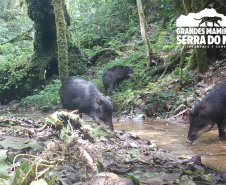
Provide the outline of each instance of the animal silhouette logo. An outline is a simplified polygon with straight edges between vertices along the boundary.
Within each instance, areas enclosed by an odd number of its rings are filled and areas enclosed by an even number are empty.
[[[226,16],[217,12],[215,9],[211,8],[212,9],[206,8],[205,9],[197,13],[190,13],[187,15],[181,15],[176,21],[176,26],[179,27],[226,27]]]
[[[176,23],[177,27],[176,31],[177,33],[177,44],[179,45],[183,45],[188,48],[226,48],[226,16],[217,12],[215,9],[211,8],[205,8],[205,9],[199,12],[195,13],[190,13],[187,15],[182,15],[177,19]]]
[[[199,19],[193,18],[196,20],[201,20],[199,24],[199,28],[201,25],[201,24],[205,23],[206,27],[210,27],[208,25],[209,22],[211,22],[214,28],[216,23],[220,28],[221,26],[218,21],[222,21],[222,18],[217,16],[212,17],[206,16],[204,17],[203,17]]]

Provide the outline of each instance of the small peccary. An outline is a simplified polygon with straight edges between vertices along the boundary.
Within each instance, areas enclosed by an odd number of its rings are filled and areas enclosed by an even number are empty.
[[[113,93],[113,89],[115,84],[129,77],[133,74],[133,70],[130,68],[126,66],[115,66],[112,68],[108,69],[104,72],[102,76],[102,80],[105,90],[106,93],[110,92],[110,95],[114,94]]]

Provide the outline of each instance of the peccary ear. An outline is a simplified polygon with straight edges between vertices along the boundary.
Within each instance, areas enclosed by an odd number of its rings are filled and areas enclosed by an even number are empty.
[[[102,104],[102,100],[100,98],[96,98],[96,102],[99,106],[100,105]]]
[[[205,111],[209,106],[209,104],[206,100],[201,106],[201,110]]]

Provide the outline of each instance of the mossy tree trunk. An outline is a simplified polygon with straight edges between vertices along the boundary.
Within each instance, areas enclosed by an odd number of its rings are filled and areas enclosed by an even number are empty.
[[[32,0],[26,0],[28,7],[28,15],[34,22],[35,33],[34,38],[34,51],[31,59],[27,68],[29,75],[31,83],[31,88],[39,88],[45,83],[46,75],[46,70],[49,66],[49,68],[56,68],[52,66],[57,63],[56,50],[57,52],[56,34],[55,17],[53,11],[53,6],[49,0],[38,0],[40,1]]]
[[[41,88],[45,81],[53,75],[58,75],[60,71],[60,77],[63,81],[68,75],[72,75],[77,74],[83,70],[84,71],[85,62],[84,57],[81,52],[79,48],[74,45],[71,41],[72,40],[68,31],[68,27],[70,24],[70,19],[66,9],[65,2],[64,0],[44,0],[26,0],[28,7],[28,14],[30,18],[34,21],[35,34],[34,39],[34,49],[33,54],[27,68],[31,86],[31,88]],[[68,65],[72,65],[69,68],[69,73],[67,67]],[[79,71],[76,69],[77,65],[80,70]],[[59,61],[59,67],[57,66]]]
[[[57,42],[58,50],[58,65],[59,75],[61,82],[65,81],[67,79],[69,74],[68,69],[68,52],[67,37],[66,33],[67,28],[65,20],[63,8],[63,4],[61,0],[53,0],[52,2],[54,7],[54,11],[56,23]]]
[[[196,58],[198,69],[200,73],[205,73],[208,69],[207,56],[206,52],[206,48],[197,48],[192,51],[196,52]],[[197,1],[193,0],[191,5],[192,9],[193,12],[196,13],[204,9],[204,2],[205,4],[204,0],[201,0]]]
[[[188,65],[189,70],[190,69],[194,69],[197,66],[200,73],[203,73],[207,71],[208,70],[207,55],[206,48],[196,48],[192,50],[194,51],[193,52],[192,57]],[[196,13],[204,9],[205,7],[204,8],[205,3],[204,0],[197,1],[193,0],[183,0],[183,3],[185,8],[187,12],[188,13],[192,12]]]

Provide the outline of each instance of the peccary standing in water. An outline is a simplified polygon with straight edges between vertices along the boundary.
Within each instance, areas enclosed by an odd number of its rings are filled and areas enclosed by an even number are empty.
[[[189,129],[187,140],[188,143],[192,143],[195,140],[202,134],[210,130],[216,124],[217,124],[219,132],[219,139],[221,140],[225,140],[226,138],[225,125],[226,127],[226,81],[224,81],[213,87],[213,88],[202,101],[197,104],[189,113],[190,128]]]
[[[114,130],[112,122],[112,117],[113,107],[109,99],[103,96],[102,94],[92,83],[85,80],[81,78],[73,76],[71,76],[65,81],[63,83],[60,89],[60,94],[61,102],[64,108],[71,110],[80,109],[78,110],[82,113],[86,113],[96,121],[98,119],[104,122],[105,125],[107,126],[112,130]]]
[[[115,66],[112,68],[108,69],[104,72],[102,76],[102,80],[105,90],[106,93],[110,92],[110,95],[114,94],[113,93],[113,89],[115,84],[129,77],[133,74],[133,70],[130,68],[126,66]]]

